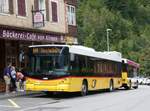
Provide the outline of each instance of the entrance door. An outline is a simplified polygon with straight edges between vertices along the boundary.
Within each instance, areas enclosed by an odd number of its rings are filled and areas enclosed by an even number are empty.
[[[0,39],[0,79],[2,79],[3,75],[3,71],[5,67],[5,41]]]
[[[3,78],[3,71],[6,65],[5,62],[5,40],[1,39],[0,40],[0,92],[4,91],[5,89],[5,84]]]

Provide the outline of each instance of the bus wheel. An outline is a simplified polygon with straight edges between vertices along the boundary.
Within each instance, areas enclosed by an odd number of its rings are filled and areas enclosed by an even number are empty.
[[[111,93],[114,89],[113,81],[111,80],[110,81],[109,86],[109,90]]]
[[[86,81],[83,81],[81,89],[81,94],[82,96],[86,96],[88,92],[88,86]]]
[[[46,95],[50,96],[54,95],[54,92],[51,92],[47,91],[43,93],[47,94]]]

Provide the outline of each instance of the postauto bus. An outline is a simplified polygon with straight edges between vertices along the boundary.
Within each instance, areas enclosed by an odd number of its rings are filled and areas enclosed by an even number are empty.
[[[140,66],[140,64],[139,64],[134,61],[127,59],[123,58],[122,61],[122,86],[127,89],[136,88],[134,89],[138,88],[138,78],[137,78]]]
[[[30,59],[29,67],[27,72],[26,85],[26,90],[35,91],[56,92],[81,92],[82,95],[87,95],[88,91],[92,91],[100,89],[108,89],[112,91],[116,88],[117,88],[121,87],[122,83],[121,82],[122,78],[121,73],[121,64],[122,60],[121,55],[119,52],[98,52],[91,48],[86,47],[78,45],[31,45],[33,46],[29,46],[30,53],[29,54],[29,61]]]

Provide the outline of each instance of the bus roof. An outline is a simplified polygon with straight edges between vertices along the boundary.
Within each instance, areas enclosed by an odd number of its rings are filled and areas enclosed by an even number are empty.
[[[139,68],[140,66],[141,65],[131,60],[124,58],[122,58],[122,62],[124,62],[124,63],[129,65],[135,67]]]
[[[30,48],[47,47],[67,47],[69,48],[69,52],[75,54],[83,55],[86,56],[93,57],[101,59],[109,60],[111,61],[122,62],[122,60],[121,53],[115,51],[107,52],[98,52],[96,51],[92,48],[87,47],[79,45],[56,45],[49,44],[45,45],[35,45],[29,46]]]

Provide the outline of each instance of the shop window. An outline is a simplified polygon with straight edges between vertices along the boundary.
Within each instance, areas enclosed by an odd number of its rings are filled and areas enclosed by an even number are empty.
[[[5,46],[6,56],[6,63],[7,65],[10,61],[12,64],[12,65],[17,66],[17,52],[16,48],[17,50],[17,45],[15,41],[7,41],[6,45],[5,43],[6,48]]]

